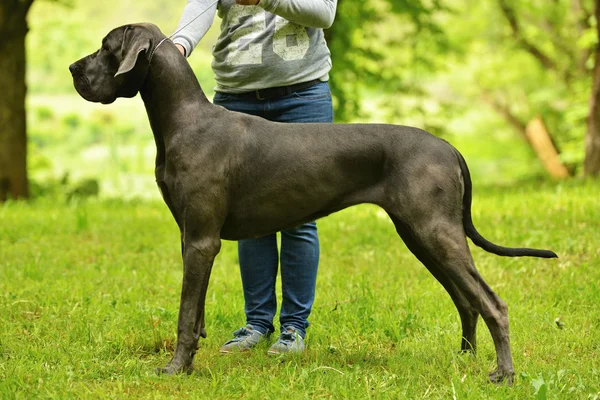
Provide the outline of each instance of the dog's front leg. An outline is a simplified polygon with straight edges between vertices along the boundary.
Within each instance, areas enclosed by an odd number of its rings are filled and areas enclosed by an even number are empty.
[[[190,373],[193,369],[193,359],[197,349],[199,337],[206,337],[204,318],[205,299],[213,262],[220,249],[220,238],[209,236],[194,240],[184,239],[183,253],[184,265],[183,280],[178,323],[178,335],[175,353],[171,361],[158,372],[169,374],[184,372]]]

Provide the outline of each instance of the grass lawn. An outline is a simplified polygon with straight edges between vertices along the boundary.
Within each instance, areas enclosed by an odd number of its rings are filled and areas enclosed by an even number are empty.
[[[299,356],[273,358],[266,355],[268,343],[262,343],[256,351],[227,356],[219,355],[218,348],[244,322],[243,303],[235,243],[226,242],[215,263],[207,301],[207,339],[201,341],[192,376],[157,376],[154,370],[170,360],[176,338],[176,324],[182,272],[177,229],[164,204],[157,202],[90,201],[64,205],[41,199],[30,204],[10,203],[0,207],[0,398],[173,398],[225,399],[234,398],[339,399],[394,398],[519,399],[530,398],[599,399],[600,390],[600,184],[592,182],[573,182],[514,188],[475,188],[473,218],[482,235],[498,244],[552,249],[560,255],[558,260],[502,258],[472,247],[475,261],[484,278],[509,306],[512,346],[517,376],[513,387],[489,385],[486,375],[495,368],[495,355],[488,329],[480,319],[478,357],[459,355],[460,329],[459,316],[446,292],[404,246],[384,213],[374,206],[358,206],[326,218],[319,223],[322,253],[316,300],[307,337],[307,351]]]

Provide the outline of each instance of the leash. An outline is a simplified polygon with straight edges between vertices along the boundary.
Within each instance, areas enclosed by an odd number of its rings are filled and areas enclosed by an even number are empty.
[[[190,21],[170,35],[162,39],[153,49],[149,56],[148,62],[149,64],[151,60],[154,55],[154,54],[160,45],[167,40],[169,40],[175,35],[188,26],[201,16],[220,0],[215,0],[210,4],[201,12],[195,17]]]

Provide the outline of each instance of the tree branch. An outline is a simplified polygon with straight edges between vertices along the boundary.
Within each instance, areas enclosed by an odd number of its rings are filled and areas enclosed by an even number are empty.
[[[525,141],[529,143],[529,140],[526,134],[526,123],[517,117],[510,109],[507,105],[502,103],[489,92],[483,88],[481,95],[484,101],[490,105],[494,110],[504,118],[506,122],[516,130],[521,138]]]
[[[523,37],[522,30],[515,11],[507,2],[506,0],[499,0],[499,5],[512,30],[514,37],[520,45],[522,47],[533,56],[545,67],[554,71],[561,72],[555,62],[536,46]]]
[[[591,16],[590,12],[586,10],[581,0],[572,0],[571,9],[576,19],[576,27],[579,37],[587,30],[591,28],[589,21]],[[577,63],[577,67],[580,72],[585,73],[587,72],[586,64],[593,52],[593,48],[583,48],[580,52],[578,61]]]
[[[584,25],[586,29],[590,27],[589,20],[592,14],[591,10],[586,9],[584,3],[580,0],[573,0],[572,5],[574,12],[575,10],[577,14],[582,14],[582,17],[580,19],[580,23]]]

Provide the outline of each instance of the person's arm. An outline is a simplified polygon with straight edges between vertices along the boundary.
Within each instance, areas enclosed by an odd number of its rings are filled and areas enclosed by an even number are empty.
[[[257,5],[269,12],[281,16],[287,20],[304,26],[318,28],[328,28],[332,25],[336,12],[337,0],[243,0],[236,0],[237,4],[250,5]]]
[[[215,0],[188,0],[187,6],[185,6],[176,31],[184,27],[181,31],[174,35],[172,41],[177,45],[179,49],[185,51],[184,56],[189,57],[193,50],[209,29],[213,23],[217,7]],[[204,13],[200,15],[203,11]]]

